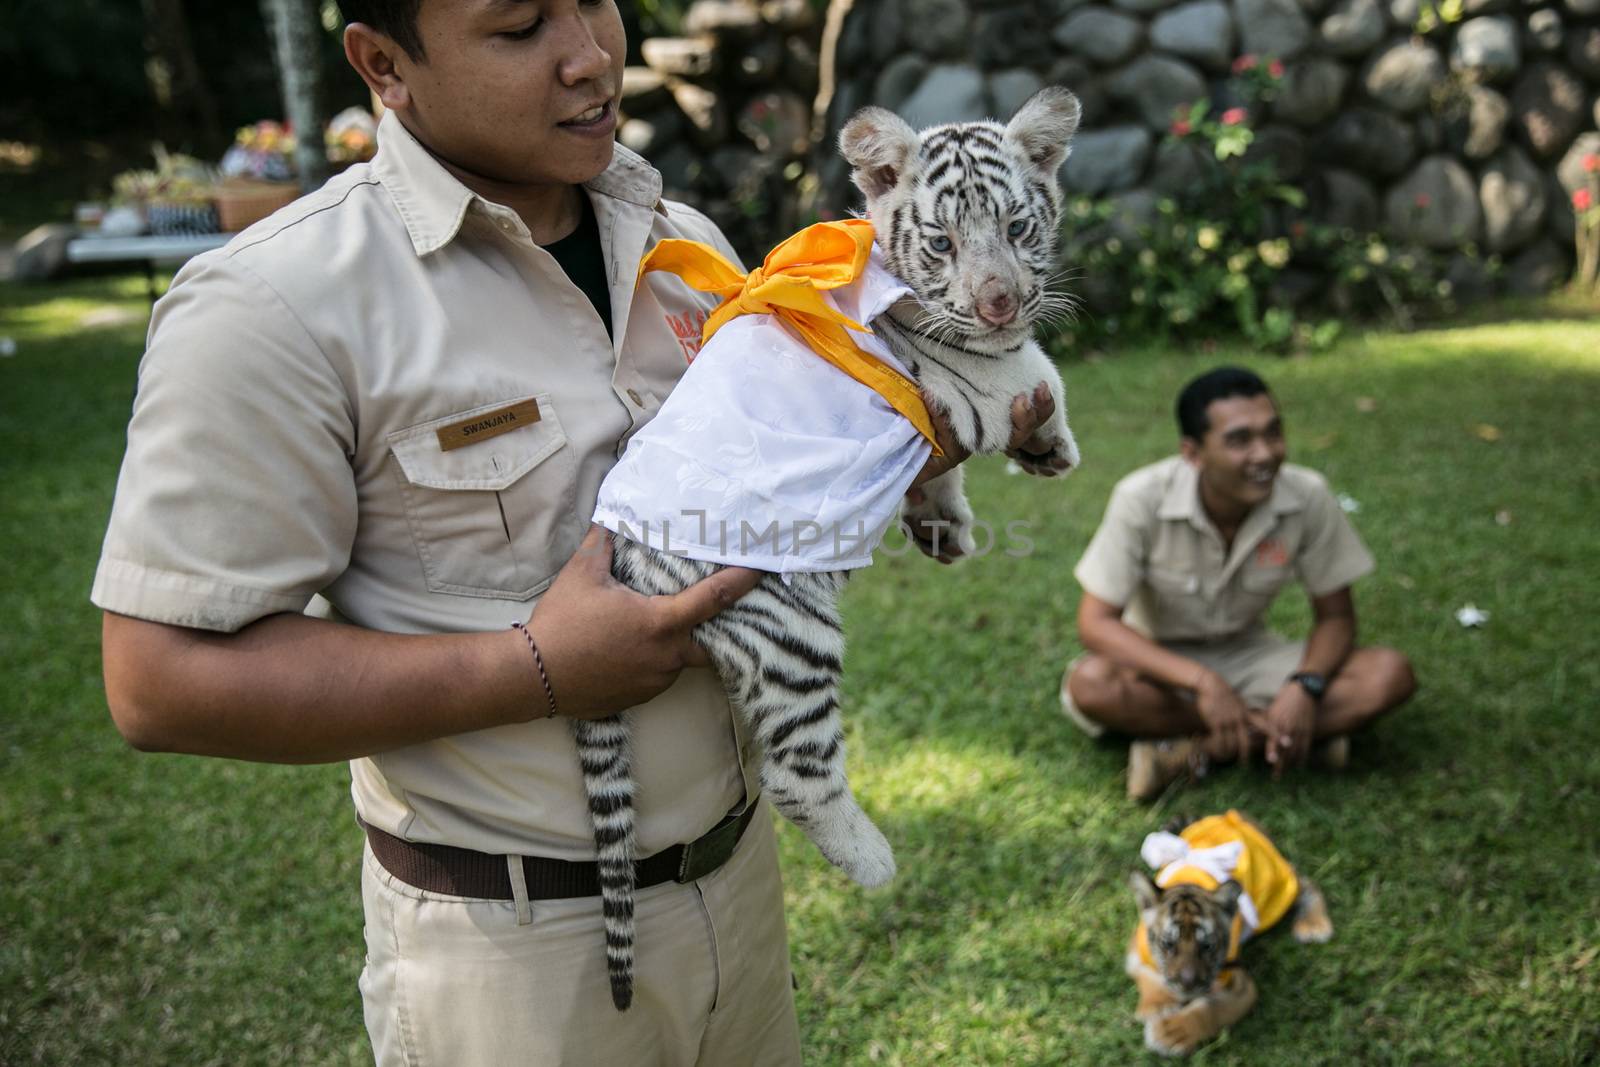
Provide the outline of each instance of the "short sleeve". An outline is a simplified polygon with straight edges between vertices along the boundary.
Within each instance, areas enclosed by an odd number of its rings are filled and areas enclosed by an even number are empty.
[[[1146,534],[1149,518],[1148,509],[1125,480],[1114,489],[1100,525],[1073,572],[1084,590],[1100,600],[1120,608],[1128,605],[1145,577]]]
[[[1295,568],[1309,595],[1314,598],[1336,592],[1375,570],[1375,561],[1322,478],[1318,475],[1308,489],[1305,513],[1306,532],[1295,562]]]
[[[348,565],[356,524],[356,493],[352,464],[354,428],[347,391],[315,341],[270,285],[226,254],[192,262],[156,309],[140,370],[125,455],[91,600],[103,610],[198,629],[232,632],[268,614],[300,611]]]

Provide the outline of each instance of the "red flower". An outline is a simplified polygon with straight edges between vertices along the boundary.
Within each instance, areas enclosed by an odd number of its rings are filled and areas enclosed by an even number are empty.
[[[1226,126],[1234,126],[1246,122],[1249,116],[1247,110],[1241,107],[1235,107],[1224,111],[1221,117],[1221,123]]]
[[[1585,155],[1582,159],[1582,164],[1583,168],[1586,172],[1593,173],[1600,172],[1600,154],[1592,153]]]
[[[1284,75],[1285,69],[1284,64],[1280,61],[1275,59],[1271,61],[1268,67],[1268,71],[1271,77],[1275,79],[1279,79]]]
[[[1188,135],[1192,130],[1190,122],[1185,118],[1176,118],[1171,125],[1170,132],[1172,135],[1180,137]]]
[[[1589,190],[1585,189],[1579,189],[1572,194],[1572,204],[1575,210],[1580,211],[1587,211],[1593,204],[1593,198]]]
[[[1301,221],[1296,221],[1290,226],[1291,235],[1297,239],[1302,239],[1306,235],[1307,227],[1305,223]]]
[[[1431,197],[1425,193],[1418,193],[1415,197],[1414,204],[1419,209],[1427,209],[1431,204]]]
[[[1254,54],[1246,54],[1238,57],[1232,65],[1232,72],[1237,75],[1250,70],[1257,66],[1258,60]]]

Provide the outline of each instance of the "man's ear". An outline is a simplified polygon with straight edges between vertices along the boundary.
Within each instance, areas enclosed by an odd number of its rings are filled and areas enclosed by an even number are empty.
[[[393,39],[365,24],[353,23],[347,25],[343,37],[344,52],[347,60],[387,109],[402,111],[410,106],[409,90],[397,61],[405,54]]]
[[[839,136],[840,153],[852,167],[852,181],[871,200],[883,195],[894,188],[904,177],[919,143],[918,134],[903,120],[884,108],[866,107],[857,112],[843,128]]]
[[[1144,871],[1135,870],[1130,873],[1128,881],[1141,914],[1153,911],[1159,903],[1161,890]]]
[[[1200,443],[1191,437],[1184,435],[1180,437],[1180,455],[1190,465],[1196,467],[1200,466],[1200,454],[1201,448]]]
[[[1036,93],[1026,101],[1006,127],[1004,139],[1015,146],[1034,168],[1045,175],[1053,177],[1069,153],[1071,139],[1078,127],[1082,115],[1078,97],[1060,86],[1049,86]]]

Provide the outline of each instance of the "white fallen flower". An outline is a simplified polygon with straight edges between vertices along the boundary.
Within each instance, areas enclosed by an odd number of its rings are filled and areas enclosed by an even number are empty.
[[[0,357],[14,357],[17,351],[17,345],[14,339],[10,337],[0,337]]]
[[[1340,493],[1337,497],[1337,501],[1342,510],[1347,513],[1353,514],[1359,512],[1361,507],[1360,503],[1348,494]]]
[[[1469,603],[1456,611],[1455,618],[1461,626],[1468,628],[1480,627],[1489,620],[1489,613],[1478,608],[1473,604]]]
[[[1009,475],[1015,475],[1024,473],[1023,468],[1014,460],[1008,459],[1005,468],[1005,473]]]

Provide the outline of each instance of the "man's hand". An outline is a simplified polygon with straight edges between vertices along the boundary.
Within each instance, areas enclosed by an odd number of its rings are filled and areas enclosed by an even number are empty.
[[[1273,778],[1278,778],[1286,768],[1305,766],[1314,734],[1316,703],[1298,683],[1291,681],[1281,688],[1266,713],[1267,740],[1265,758],[1273,767]]]
[[[710,665],[704,653],[691,637],[692,627],[711,618],[759,585],[766,573],[744,568],[726,568],[672,596],[644,596],[617,582],[611,575],[612,550],[609,532],[595,525],[538,603],[528,626],[536,641],[562,715],[598,719],[645,702],[669,687],[684,667]],[[543,702],[533,699],[529,705],[535,715]]]
[[[1196,710],[1206,724],[1211,741],[1211,755],[1218,760],[1236,759],[1241,763],[1248,763],[1251,745],[1250,736],[1250,711],[1235,690],[1217,673],[1207,670],[1201,676],[1196,685]]]

